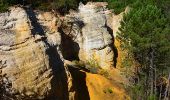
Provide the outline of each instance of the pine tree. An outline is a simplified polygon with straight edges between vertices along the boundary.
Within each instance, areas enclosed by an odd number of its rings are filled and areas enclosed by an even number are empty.
[[[155,5],[151,3],[144,3],[144,4],[139,6],[139,5],[132,9],[129,13],[125,15],[122,22],[121,21],[121,26],[119,36],[120,40],[123,41],[125,47],[129,49],[133,52],[135,58],[141,65],[141,69],[142,71],[139,76],[140,80],[139,84],[142,84],[144,91],[142,91],[147,93],[147,97],[152,97],[156,100],[155,95],[157,95],[156,80],[160,73],[160,69],[164,71],[166,71],[168,67],[170,65],[168,60],[170,60],[168,55],[170,50],[170,37],[169,39],[170,33],[169,24],[167,20],[164,15],[159,8]]]

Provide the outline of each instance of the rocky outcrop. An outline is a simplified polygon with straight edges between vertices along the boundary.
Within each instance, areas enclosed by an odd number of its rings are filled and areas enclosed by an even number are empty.
[[[57,23],[57,18],[50,13],[46,13],[34,12],[28,8],[12,7],[9,12],[3,13],[0,14],[0,60],[1,78],[5,87],[4,93],[8,92],[17,98],[21,98],[23,96],[39,98],[40,99],[46,97],[50,97],[62,100],[67,99],[69,95],[68,91],[70,84],[71,76],[69,76],[69,71],[65,68],[63,63],[61,54],[58,48],[61,42],[60,34],[57,30],[56,21]]]
[[[78,60],[94,64],[103,69],[109,69],[115,65],[116,61],[116,52],[114,46],[114,38],[112,28],[112,21],[110,22],[112,17],[110,11],[106,9],[106,3],[87,3],[86,5],[80,4],[78,12],[71,12],[67,15],[62,18],[57,16],[53,13],[49,12],[34,11],[30,8],[24,7],[14,7],[10,8],[9,12],[3,13],[0,14],[0,85],[3,90],[1,94],[11,96],[16,99],[38,99],[61,100],[71,100],[75,99],[80,100],[79,96],[83,97],[81,88],[78,83],[75,83],[77,78],[72,78],[76,76],[74,73],[70,74],[68,67],[67,61]],[[80,79],[84,78],[85,79],[87,75],[83,74],[80,77]],[[86,85],[86,82],[82,82],[80,86]],[[85,87],[86,93],[88,95],[87,87]]]
[[[72,46],[73,50],[78,51],[77,55],[79,59],[85,62],[96,63],[102,68],[104,69],[108,69],[114,65],[114,49],[113,45],[114,39],[111,27],[107,24],[107,17],[109,14],[109,10],[106,9],[106,4],[100,3],[91,3],[91,2],[85,5],[81,4],[80,4],[78,12],[74,12],[66,16],[62,25],[62,30],[63,34],[64,34],[72,40],[73,44],[67,44],[70,45],[77,45],[77,48],[76,46]],[[73,55],[71,53],[67,53],[67,57],[69,55]],[[62,51],[66,51],[66,48],[65,50]],[[72,42],[67,42],[70,43]]]

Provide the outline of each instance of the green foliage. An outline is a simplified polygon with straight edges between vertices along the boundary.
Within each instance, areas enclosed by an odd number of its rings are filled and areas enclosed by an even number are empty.
[[[132,95],[134,96],[138,95],[140,100],[142,98],[153,100],[151,99],[155,98],[153,99],[155,100],[156,96],[157,93],[150,88],[156,88],[156,85],[155,87],[157,77],[166,73],[165,75],[167,75],[170,64],[169,62],[170,58],[169,53],[170,55],[170,26],[168,18],[166,17],[161,8],[159,8],[158,3],[156,0],[137,0],[132,6],[131,4],[132,9],[128,14],[124,15],[123,20],[121,23],[120,33],[118,33],[118,37],[123,43],[122,42],[122,47],[131,51],[133,56],[134,56],[135,60],[139,62],[141,66],[136,75],[137,75],[136,83],[135,81],[133,93],[137,93],[136,95]],[[145,94],[146,98],[143,96],[139,96],[140,95],[138,94],[143,94],[147,92],[149,94]]]
[[[0,3],[0,12],[4,12],[8,10],[8,8],[10,5],[9,1],[8,3],[9,0],[1,0]]]
[[[75,60],[75,61],[72,62],[76,65],[74,66],[76,66],[81,69],[86,69],[90,72],[95,74],[99,74],[107,78],[109,78],[109,74],[107,70],[102,69],[96,61],[92,60],[86,62],[80,61]]]
[[[0,12],[4,12],[7,11],[8,5],[8,3],[0,2]]]
[[[110,88],[106,88],[108,89],[104,89],[103,92],[106,93],[112,94],[113,92],[114,91]]]
[[[109,74],[107,70],[101,69],[98,70],[98,74],[99,74],[107,78],[109,78]]]
[[[110,94],[113,93],[112,89],[108,88],[108,91]]]
[[[113,9],[113,12],[116,14],[118,14],[124,11],[127,6],[129,5],[129,6],[133,4],[136,0],[95,0],[93,1],[102,2],[108,2],[108,7],[109,9]]]
[[[90,70],[88,71],[95,74],[98,73],[99,69],[100,71],[100,66],[99,65],[96,61],[92,60],[90,60],[86,62],[80,61],[75,61],[77,60],[73,61],[74,64],[75,62],[75,65],[81,69],[85,69]]]
[[[7,11],[10,6],[17,5],[18,4],[22,4],[22,0],[0,0],[0,12],[4,12]]]
[[[89,71],[92,73],[96,73],[94,74],[98,73],[98,72],[100,68],[99,64],[97,64],[99,63],[92,59],[86,62],[86,68],[90,70]]]
[[[141,8],[133,9],[131,12],[124,16],[124,18],[122,22],[121,23],[122,27],[120,28],[121,34],[120,32],[120,37],[123,42],[130,47],[134,53],[138,58],[143,56],[147,57],[149,52],[151,48],[155,49],[158,53],[156,54],[158,57],[159,53],[168,52],[170,48],[169,47],[169,40],[167,37],[169,34],[169,26],[167,22],[167,19],[161,14],[161,10],[156,7],[157,6],[151,5],[147,5],[146,7],[142,6]],[[144,59],[146,58],[140,58],[139,61],[144,64],[145,63],[146,63]]]
[[[137,0],[1,0],[0,2],[4,2],[2,3],[0,3],[0,10],[1,12],[6,11],[9,6],[18,4],[25,5],[29,5],[31,4],[33,8],[43,10],[49,10],[54,9],[59,11],[63,13],[68,11],[70,9],[77,9],[79,2],[83,2],[84,4],[90,1],[97,2],[108,2],[108,8],[110,9],[114,9],[114,13],[117,14],[118,14],[123,11],[124,11],[125,7],[128,5],[134,4],[132,3]]]
[[[57,10],[62,13],[64,13],[68,11],[70,9],[76,9],[78,6],[79,1],[78,3],[77,0],[38,0],[36,1],[31,1],[27,2],[27,4],[31,4],[34,9],[36,9],[45,10],[45,11],[53,9],[53,10]]]
[[[80,1],[84,2],[87,0],[1,0],[0,3],[0,12],[2,12],[7,11],[8,7],[14,5],[20,4],[21,5],[30,5],[35,9],[45,10],[45,11],[53,9],[63,13],[67,12],[70,9],[77,9],[78,5]]]
[[[132,91],[131,97],[132,95],[133,100],[137,100],[141,98],[142,97],[144,93],[144,89],[142,85],[141,84],[137,84],[131,87]]]
[[[155,96],[157,95],[149,95],[147,99],[148,100],[157,100],[159,99]]]

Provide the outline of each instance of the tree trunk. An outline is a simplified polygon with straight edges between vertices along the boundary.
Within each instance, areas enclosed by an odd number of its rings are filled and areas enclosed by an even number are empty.
[[[153,64],[154,58],[154,52],[152,48],[150,54],[150,60],[149,58],[150,63],[149,67],[150,65],[150,69],[151,81],[151,86],[150,95],[153,96],[154,92],[154,62]]]
[[[161,100],[162,94],[162,83],[160,88],[159,95],[159,100]]]
[[[166,100],[166,99],[168,95],[168,91],[170,83],[169,84],[170,80],[170,71],[169,74],[167,85],[166,88],[164,95],[164,100]]]
[[[157,87],[156,80],[157,76],[156,73],[157,75],[156,70],[156,66],[154,66],[154,93],[156,97],[157,91],[156,85]],[[155,99],[156,99],[156,98],[155,97]]]

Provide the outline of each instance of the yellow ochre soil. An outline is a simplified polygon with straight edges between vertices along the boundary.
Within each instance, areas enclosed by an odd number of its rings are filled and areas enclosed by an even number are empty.
[[[82,71],[84,70],[79,70],[75,68],[69,68],[70,71],[72,75],[73,79],[73,83],[76,89],[76,95],[78,100],[130,100],[130,98],[126,93],[125,89],[121,83],[126,83],[126,81],[120,74],[119,70],[114,68],[113,67],[110,71],[109,69],[109,78],[107,78],[103,76],[98,74],[93,74],[88,72]]]
[[[120,84],[116,82],[112,82],[106,78],[100,75],[94,74],[86,73],[86,84],[88,88],[90,99],[91,100],[129,100],[129,97],[127,96],[125,91]]]

